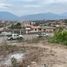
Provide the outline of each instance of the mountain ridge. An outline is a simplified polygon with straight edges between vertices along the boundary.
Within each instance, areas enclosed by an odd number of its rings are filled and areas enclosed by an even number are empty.
[[[50,13],[51,12],[47,13],[42,13],[29,15],[23,16],[20,17],[14,14],[9,12],[1,11],[0,14],[0,20],[17,20],[21,21],[28,20],[50,20],[63,19],[67,19],[67,13],[58,14]]]
[[[19,17],[9,12],[4,11],[6,12],[2,11],[0,13],[0,20],[18,20]]]

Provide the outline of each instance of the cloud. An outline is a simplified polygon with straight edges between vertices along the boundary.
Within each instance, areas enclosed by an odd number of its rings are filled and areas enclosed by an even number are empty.
[[[11,6],[11,4],[7,3],[7,0],[0,0],[0,8],[2,8],[3,9],[9,7],[7,6]]]
[[[48,12],[59,13],[63,12],[67,12],[67,0],[0,0],[0,10],[2,10],[6,11],[4,10],[12,12],[18,15],[25,15],[30,14],[40,13],[44,12],[42,13]]]

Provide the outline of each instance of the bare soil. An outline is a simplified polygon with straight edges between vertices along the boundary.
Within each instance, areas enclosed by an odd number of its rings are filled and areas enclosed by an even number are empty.
[[[28,52],[33,50],[42,49],[42,54],[39,59],[40,60],[35,63],[37,64],[32,64],[31,62],[30,67],[35,67],[33,66],[38,67],[67,67],[67,46],[62,45],[58,44],[54,44],[46,42],[40,42],[38,43],[24,43],[10,44],[14,46],[14,45],[20,48],[23,48],[27,50],[28,50]],[[0,56],[2,54],[0,49],[0,54],[1,52]],[[12,50],[14,50],[13,48]],[[3,47],[3,49],[4,49],[4,48]],[[19,50],[19,49],[18,48],[18,50]],[[23,49],[21,49],[21,50],[22,50]],[[32,62],[33,62],[33,61],[32,60]]]
[[[24,46],[31,48],[33,47],[34,48],[38,47],[39,48],[43,49],[43,53],[40,57],[40,59],[37,63],[35,67],[67,67],[67,46],[62,45],[58,44],[54,44],[46,42],[41,42],[39,43],[35,44],[37,43],[33,44],[25,44]],[[32,67],[35,65],[31,64],[34,65],[30,67]]]

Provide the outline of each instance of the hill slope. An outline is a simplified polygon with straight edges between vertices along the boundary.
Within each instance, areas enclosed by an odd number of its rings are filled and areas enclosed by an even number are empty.
[[[43,13],[41,14],[36,14],[32,15],[22,16],[21,15],[20,20],[45,20],[43,19],[47,20],[51,20],[58,19],[62,19],[67,18],[65,16],[61,15],[59,15],[51,13]]]
[[[0,20],[18,20],[18,16],[15,15],[9,12],[0,12]]]
[[[67,19],[67,13],[59,14],[47,13],[34,14],[30,15],[23,16],[19,17],[9,12],[0,12],[0,20],[50,20],[63,19]]]

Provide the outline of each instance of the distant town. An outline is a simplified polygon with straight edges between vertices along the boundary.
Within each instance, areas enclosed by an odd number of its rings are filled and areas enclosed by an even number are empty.
[[[57,28],[58,27],[65,27],[63,28],[67,29],[67,24],[66,20],[61,20],[63,19],[59,20],[48,20],[44,21],[46,20],[36,21],[19,21],[21,22],[17,21],[6,21],[0,20],[0,33],[1,35],[4,31],[5,32],[7,36],[7,33],[12,33],[25,34],[34,34],[45,33],[49,34],[47,33],[53,33]]]

